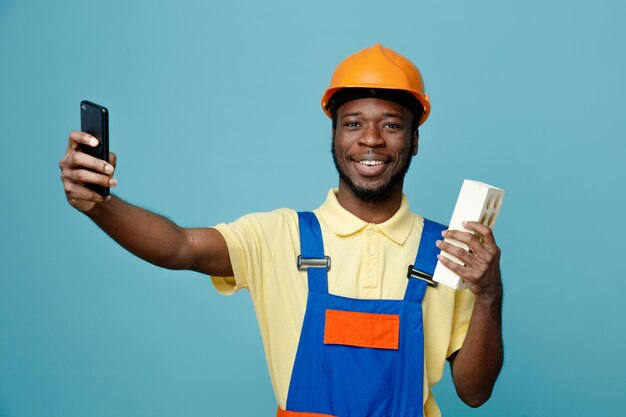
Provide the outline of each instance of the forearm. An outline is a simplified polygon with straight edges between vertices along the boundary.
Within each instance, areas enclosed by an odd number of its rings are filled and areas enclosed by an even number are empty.
[[[436,244],[443,251],[455,256],[461,262],[455,262],[439,254],[438,260],[462,278],[475,297],[471,320],[465,340],[460,350],[449,358],[454,382],[459,397],[468,405],[478,407],[489,399],[503,362],[502,325],[502,283],[500,271],[500,263],[501,249],[497,246],[491,228],[477,222],[464,222],[463,226],[470,231],[448,230],[441,233],[444,237],[462,242],[467,245],[467,249],[440,240]]]
[[[172,269],[184,269],[189,266],[185,254],[184,246],[186,242],[184,230],[165,218],[149,211],[130,204],[114,196],[105,203],[96,204],[93,208],[85,213],[89,217],[104,231],[122,246],[135,255],[149,262],[162,267]]]
[[[454,383],[459,397],[467,404],[477,408],[489,399],[503,363],[503,351],[501,317],[502,301],[501,291],[498,296],[485,300],[477,298],[473,311],[467,335],[462,347],[457,353],[451,363]]]

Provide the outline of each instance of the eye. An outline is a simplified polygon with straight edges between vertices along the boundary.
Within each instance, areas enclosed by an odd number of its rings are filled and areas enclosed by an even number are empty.
[[[401,124],[390,122],[384,124],[384,127],[390,129],[402,129],[403,127]]]
[[[359,126],[359,123],[356,121],[348,121],[344,123],[344,125],[345,127],[354,128]]]

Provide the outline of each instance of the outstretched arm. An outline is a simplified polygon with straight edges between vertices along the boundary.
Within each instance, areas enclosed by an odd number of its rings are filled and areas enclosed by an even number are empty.
[[[232,270],[226,242],[217,230],[209,228],[181,228],[166,218],[128,203],[116,197],[104,198],[84,185],[95,184],[113,187],[118,183],[113,177],[116,163],[116,155],[110,154],[110,164],[79,151],[78,143],[96,147],[97,140],[84,132],[72,132],[69,137],[68,147],[65,156],[59,163],[62,173],[61,177],[68,202],[76,209],[86,214],[108,234],[129,251],[141,258],[156,265],[171,269],[187,269],[218,276],[232,276]]]
[[[503,294],[499,262],[501,252],[495,241],[491,229],[477,222],[467,222],[463,226],[475,232],[474,234],[453,230],[444,231],[443,237],[467,243],[469,251],[439,240],[437,245],[443,250],[455,256],[465,264],[461,265],[440,255],[439,259],[447,267],[462,277],[475,297],[475,301],[468,331],[462,347],[449,358],[454,382],[459,397],[467,404],[477,408],[489,399],[503,363],[503,349],[501,315]]]

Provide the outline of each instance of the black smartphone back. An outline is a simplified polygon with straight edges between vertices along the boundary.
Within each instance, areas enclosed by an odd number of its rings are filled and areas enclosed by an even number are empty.
[[[108,128],[109,123],[108,110],[104,107],[89,101],[84,100],[80,102],[81,124],[81,131],[88,133],[97,138],[99,142],[98,146],[94,147],[84,145],[80,145],[80,150],[96,158],[109,162],[109,133]],[[109,187],[92,184],[88,184],[87,187],[93,190],[104,196],[109,195]]]

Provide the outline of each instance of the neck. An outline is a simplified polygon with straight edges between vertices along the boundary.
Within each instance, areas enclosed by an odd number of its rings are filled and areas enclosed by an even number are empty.
[[[339,190],[336,198],[342,207],[362,220],[369,223],[378,224],[382,223],[390,218],[397,212],[401,205],[402,199],[402,183],[398,184],[385,198],[375,201],[366,201],[361,199],[354,195],[348,186],[341,179],[339,182]]]

